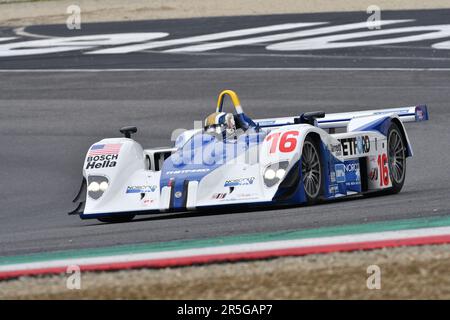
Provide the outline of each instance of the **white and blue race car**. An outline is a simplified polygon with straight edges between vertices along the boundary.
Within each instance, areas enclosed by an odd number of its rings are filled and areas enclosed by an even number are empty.
[[[130,136],[137,131],[136,127],[125,127],[120,130],[126,137],[104,139],[93,144],[88,150],[83,167],[83,183],[74,201],[79,206],[69,214],[79,214],[82,219],[95,218],[104,222],[129,221],[139,214],[197,210],[236,206],[278,206],[314,203],[359,194],[398,193],[405,183],[406,159],[414,154],[403,123],[429,120],[426,105],[346,113],[326,114],[322,112],[311,112],[291,117],[253,120],[244,113],[236,93],[227,89],[219,95],[216,112],[209,116],[203,125],[198,128],[181,132],[172,147],[145,149]],[[223,102],[227,95],[235,105],[232,113],[223,113]]]

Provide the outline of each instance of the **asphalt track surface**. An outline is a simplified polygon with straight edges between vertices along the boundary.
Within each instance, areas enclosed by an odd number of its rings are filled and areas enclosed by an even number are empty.
[[[212,237],[274,231],[286,231],[340,225],[442,215],[450,215],[449,190],[450,164],[450,70],[309,70],[261,69],[158,70],[109,72],[0,72],[0,256],[46,251]],[[74,208],[71,200],[78,190],[85,152],[92,143],[106,137],[119,136],[118,128],[125,125],[136,125],[139,129],[135,139],[146,148],[169,145],[171,132],[177,128],[192,128],[194,120],[200,120],[214,110],[217,94],[225,87],[237,91],[246,113],[255,118],[295,115],[306,111],[323,110],[327,112],[340,112],[401,106],[425,103],[429,106],[430,122],[406,124],[416,155],[408,160],[406,181],[403,191],[397,195],[332,202],[320,205],[271,210],[154,215],[137,217],[133,222],[118,224],[103,224],[93,220],[81,220],[75,216],[68,217],[66,213]],[[121,68],[120,60],[113,67]],[[373,63],[365,67],[379,67]],[[237,62],[233,67],[241,68]]]

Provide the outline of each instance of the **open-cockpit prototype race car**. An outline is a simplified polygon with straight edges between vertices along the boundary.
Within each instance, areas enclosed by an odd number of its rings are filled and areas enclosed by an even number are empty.
[[[203,126],[179,133],[173,147],[145,149],[130,136],[137,131],[136,127],[125,127],[120,130],[125,137],[104,139],[93,144],[87,152],[83,168],[83,183],[74,201],[79,206],[69,214],[79,214],[82,219],[95,218],[104,222],[128,221],[138,214],[196,210],[235,206],[276,206],[312,203],[358,194],[387,193],[398,193],[403,187],[406,170],[406,158],[412,156],[413,151],[403,123],[429,120],[426,105],[345,113],[326,114],[322,112],[311,112],[291,117],[253,120],[244,113],[236,93],[226,89],[219,95],[216,112],[207,117]],[[227,95],[234,104],[234,113],[223,113],[224,99]]]

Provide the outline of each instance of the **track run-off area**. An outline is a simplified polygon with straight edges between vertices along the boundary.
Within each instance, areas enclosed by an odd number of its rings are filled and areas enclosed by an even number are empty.
[[[380,31],[406,27],[395,37],[417,37],[400,43],[381,42],[389,33],[379,34],[363,45],[331,48],[280,50],[279,43],[298,39],[297,45],[312,45],[299,42],[299,34],[288,39],[285,33],[300,32],[303,26],[292,24],[326,22],[328,26],[316,25],[304,26],[309,31],[364,22],[364,14],[325,14],[193,19],[85,25],[82,36],[124,33],[167,33],[163,41],[173,41],[172,45],[133,52],[88,54],[94,50],[117,50],[124,47],[123,43],[84,44],[85,48],[67,50],[67,43],[56,45],[55,39],[74,36],[59,26],[29,27],[20,35],[9,29],[2,29],[0,37],[9,38],[0,44],[0,160],[2,164],[0,191],[0,270],[10,271],[5,265],[33,262],[60,259],[62,250],[83,258],[79,253],[89,249],[97,255],[119,248],[132,251],[140,246],[153,253],[184,241],[199,249],[223,238],[228,246],[265,242],[260,251],[245,246],[238,249],[248,253],[283,249],[287,242],[278,247],[266,246],[272,241],[301,241],[291,245],[295,248],[317,246],[324,237],[352,235],[350,244],[389,240],[392,245],[425,243],[425,238],[447,242],[447,225],[440,223],[450,217],[449,191],[450,109],[450,51],[445,48],[445,42],[450,40],[443,17],[448,11],[387,12],[382,19],[403,21],[381,26]],[[260,118],[296,115],[309,111],[343,112],[424,104],[428,105],[431,121],[406,125],[415,154],[407,163],[406,183],[401,193],[392,196],[349,199],[319,205],[261,210],[235,210],[231,212],[201,212],[139,216],[131,223],[105,224],[66,215],[73,209],[71,201],[78,190],[85,153],[92,143],[106,137],[119,136],[118,128],[134,124],[140,129],[134,138],[146,148],[170,145],[171,132],[178,128],[189,128],[214,110],[217,94],[224,89],[234,89],[239,95],[244,109],[251,117]],[[51,46],[34,42],[29,49],[14,49],[14,43],[40,41],[32,35],[46,35]],[[191,39],[202,35],[232,32],[253,29],[251,37],[238,33],[221,38]],[[358,42],[368,36],[362,26],[357,30],[330,29],[340,34],[360,32]],[[53,53],[13,54],[23,50],[47,50],[60,48]],[[230,244],[231,239],[249,239],[262,234],[276,236]],[[323,44],[350,41],[348,37],[321,40]],[[314,233],[324,228],[337,228],[339,234]],[[377,233],[376,238],[355,238],[363,229],[365,234]],[[422,221],[404,229],[403,221]],[[312,238],[320,242],[299,243],[306,238]],[[333,237],[326,245],[343,243]],[[439,37],[431,38],[432,32],[441,32]],[[145,256],[145,261],[162,257]],[[379,223],[383,228],[368,230]],[[226,251],[223,261],[234,251]],[[322,30],[316,36],[330,35]],[[276,238],[291,234],[294,238]],[[41,256],[35,261],[29,254]],[[127,256],[120,263],[132,261]],[[105,261],[95,261],[96,266]]]
[[[223,262],[246,261],[291,256],[388,248],[407,246],[442,244],[450,242],[450,218],[436,218],[399,220],[388,223],[384,222],[296,231],[264,233],[214,238],[199,240],[175,241],[163,243],[120,246],[92,249],[62,251],[29,255],[0,258],[0,279],[9,279],[24,276],[43,275],[64,273],[72,268],[76,268],[81,271],[109,271],[142,268],[155,268],[176,267]]]

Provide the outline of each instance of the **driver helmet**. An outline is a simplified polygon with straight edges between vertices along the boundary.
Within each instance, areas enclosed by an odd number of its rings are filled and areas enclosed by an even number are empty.
[[[236,130],[236,126],[233,114],[229,113],[221,112],[216,112],[209,115],[205,120],[204,124],[204,128],[205,132],[210,133],[214,133],[221,134],[225,132],[228,136],[234,134]]]

